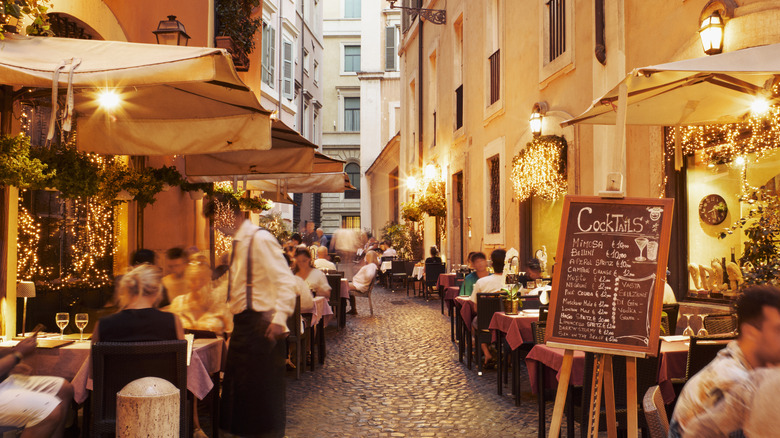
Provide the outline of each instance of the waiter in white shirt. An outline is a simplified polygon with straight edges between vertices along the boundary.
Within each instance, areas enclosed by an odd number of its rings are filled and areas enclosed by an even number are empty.
[[[213,216],[217,202],[228,205],[234,214],[232,226],[218,228],[224,233],[233,236],[233,250],[230,263],[228,282],[228,305],[234,319],[234,330],[230,341],[224,373],[220,418],[220,428],[234,435],[247,436],[281,437],[285,435],[286,412],[285,373],[286,346],[283,340],[288,334],[287,319],[295,311],[295,280],[283,256],[281,247],[276,239],[270,232],[252,224],[241,211],[237,201],[231,196],[217,196],[217,200],[212,199],[203,210],[207,217]]]

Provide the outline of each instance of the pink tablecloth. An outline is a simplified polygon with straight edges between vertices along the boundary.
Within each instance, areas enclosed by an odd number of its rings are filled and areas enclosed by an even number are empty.
[[[661,353],[658,381],[665,404],[674,401],[675,395],[670,379],[684,377],[687,359],[688,347],[685,342],[670,342],[662,341],[660,353]],[[539,362],[556,371],[555,380],[559,380],[564,350],[543,345],[535,345],[526,357],[526,362],[533,394],[537,392],[536,363]],[[584,369],[584,362],[585,352],[575,350],[570,384],[577,386],[582,385]]]
[[[676,378],[684,378],[686,373],[687,359],[689,347],[688,342],[670,342],[662,341],[661,348],[661,358],[659,364],[658,382],[665,403],[669,404],[674,400],[675,395],[671,379]]]
[[[451,286],[455,285],[457,277],[457,274],[453,273],[450,274],[444,273],[440,274],[437,282],[438,290],[443,290]]]
[[[471,332],[472,321],[474,317],[475,310],[475,304],[466,296],[459,296],[454,299],[461,304],[461,310],[460,314],[468,331]]]
[[[489,327],[493,332],[493,342],[497,341],[497,330],[505,333],[508,344],[514,350],[525,342],[533,342],[533,336],[531,323],[537,321],[539,317],[539,313],[523,313],[516,315],[508,315],[503,312],[495,312],[492,318]]]
[[[340,297],[343,298],[349,298],[349,283],[347,279],[343,278],[341,280]]]
[[[333,317],[333,313],[328,301],[325,297],[315,297],[313,301],[314,301],[314,311],[312,315],[312,319],[311,324],[312,327],[317,325],[321,318],[324,320],[324,324],[327,325]]]
[[[211,390],[213,386],[211,375],[221,370],[223,361],[223,352],[225,348],[225,341],[221,338],[215,339],[195,339],[193,347],[193,351],[190,363],[187,369],[187,387],[197,398],[202,400]],[[78,403],[83,403],[88,395],[88,390],[92,390],[93,384],[90,374],[91,360],[89,354],[91,343],[83,343],[88,353],[72,381],[74,389],[74,400]],[[60,349],[65,354],[70,354],[64,349]]]

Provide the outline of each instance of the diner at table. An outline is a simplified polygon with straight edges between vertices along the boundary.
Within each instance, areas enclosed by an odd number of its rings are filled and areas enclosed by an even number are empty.
[[[474,310],[477,310],[477,294],[483,292],[497,292],[505,287],[505,278],[503,274],[506,251],[502,249],[497,249],[491,252],[491,258],[493,274],[480,278],[474,285],[472,293],[468,298],[474,305]],[[485,369],[491,369],[495,367],[495,359],[490,350],[488,343],[481,343],[480,347],[484,356],[482,367]],[[477,318],[475,315],[472,324],[472,328],[477,328]]]
[[[314,268],[309,251],[303,248],[298,248],[295,253],[295,267],[294,271],[296,276],[304,279],[311,290],[318,296],[329,298],[331,293],[331,288],[324,273],[321,270]]]

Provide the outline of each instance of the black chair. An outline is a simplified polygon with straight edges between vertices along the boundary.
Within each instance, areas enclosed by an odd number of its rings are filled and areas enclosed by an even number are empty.
[[[392,265],[389,277],[389,288],[393,291],[393,285],[396,280],[401,282],[402,286],[404,284],[407,276],[406,269],[407,261],[401,260],[394,260],[390,263]]]
[[[668,316],[669,330],[670,330],[669,335],[676,335],[677,321],[679,317],[679,306],[678,302],[673,304],[664,304],[662,307],[662,311],[666,312]]]
[[[663,336],[669,336],[671,335],[668,315],[662,315],[661,322],[661,327],[660,334]]]
[[[704,337],[691,336],[690,341],[686,367],[686,381],[697,373],[713,360],[717,356],[718,352],[724,348],[732,340],[736,339],[736,335],[711,335]]]
[[[390,271],[382,272],[381,270],[377,270],[377,274],[381,284],[384,286],[388,286],[388,282],[390,277]],[[382,263],[389,261],[392,262],[397,258],[394,256],[380,256],[380,268]]]
[[[547,305],[540,305],[539,308],[539,322],[546,322],[549,310],[549,304]]]
[[[331,288],[331,292],[329,302],[335,316],[335,319],[339,328],[343,328],[343,323],[342,322],[344,319],[343,315],[344,311],[344,299],[341,298],[341,280],[344,275],[330,274],[330,273],[326,275],[328,283]]]
[[[189,436],[189,425],[192,408],[187,402],[187,341],[181,340],[155,342],[98,342],[92,345],[93,398],[92,407],[92,431],[97,436],[114,436],[116,429],[116,394],[127,384],[137,379],[145,377],[158,377],[170,382],[180,390],[180,438]]]
[[[534,344],[545,344],[546,328],[546,322],[539,321],[537,322],[531,322],[533,339]]]
[[[502,311],[502,302],[506,294],[500,292],[480,293],[477,294],[477,325],[473,328],[475,335],[476,358],[478,365],[478,374],[481,375],[483,370],[483,362],[481,346],[482,343],[492,343],[492,334],[488,328],[494,313]]]
[[[288,317],[287,324],[289,332],[287,339],[288,349],[291,344],[295,346],[295,355],[292,357],[295,368],[296,375],[296,379],[300,379],[301,371],[305,363],[303,359],[305,357],[303,349],[304,334],[302,329],[301,302],[301,297],[296,295],[296,299],[294,313]]]
[[[522,296],[520,298],[522,305],[522,309],[539,309],[541,305],[540,301],[538,296]]]
[[[645,394],[642,402],[646,420],[650,434],[650,438],[667,438],[669,430],[669,423],[664,402],[659,386],[656,385],[649,388]]]
[[[414,266],[415,268],[415,262],[410,260],[411,261],[405,261],[405,272],[406,276],[404,278],[404,286],[406,287],[407,295],[409,297],[409,293],[410,285],[415,291],[416,296],[416,284],[421,281],[413,276]]]
[[[705,328],[710,335],[735,333],[737,328],[736,315],[728,313],[723,314],[713,314],[705,316],[703,323]]]
[[[425,263],[425,270],[424,296],[427,302],[429,293],[437,293],[441,296],[443,292],[438,290],[438,281],[439,275],[445,273],[445,265],[441,263]]]

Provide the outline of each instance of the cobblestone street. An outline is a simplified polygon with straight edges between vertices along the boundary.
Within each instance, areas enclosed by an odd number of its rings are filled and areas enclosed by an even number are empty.
[[[457,361],[457,347],[450,339],[449,317],[441,315],[438,297],[426,303],[421,297],[406,297],[406,291],[391,292],[377,286],[374,290],[374,317],[369,316],[368,300],[362,298],[357,301],[359,316],[348,316],[346,328],[339,332],[332,323],[326,333],[328,351],[325,365],[314,373],[305,372],[299,381],[288,378],[287,435],[292,438],[315,437],[434,437],[453,436],[476,437],[535,437],[537,433],[536,399],[530,394],[526,373],[523,369],[523,398],[521,407],[515,407],[511,395],[498,396],[496,392],[496,371],[488,371],[481,377]],[[552,409],[548,404],[548,421]]]

